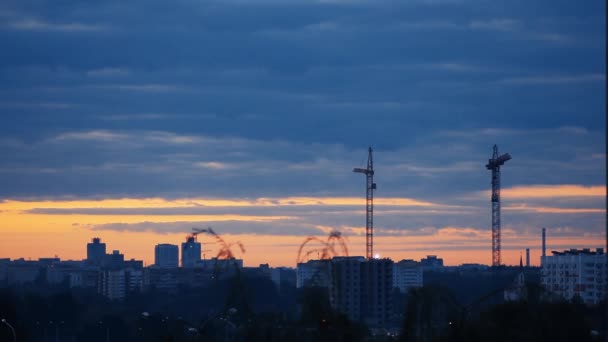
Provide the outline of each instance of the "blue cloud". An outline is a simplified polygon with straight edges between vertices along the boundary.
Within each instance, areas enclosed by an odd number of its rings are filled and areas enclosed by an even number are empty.
[[[357,196],[362,192],[363,180],[348,171],[364,162],[366,145],[376,147],[379,192],[384,196],[404,196],[456,204],[471,204],[467,196],[489,188],[489,176],[483,166],[494,142],[514,156],[503,174],[504,185],[562,184],[605,185],[605,2],[588,2],[583,5],[569,1],[511,1],[498,7],[492,1],[256,1],[161,2],[153,1],[86,3],[81,2],[7,1],[0,5],[0,43],[3,47],[0,78],[0,198],[163,196],[261,197],[295,195]],[[418,217],[417,225],[450,225],[449,219]],[[581,216],[597,227],[596,218]]]

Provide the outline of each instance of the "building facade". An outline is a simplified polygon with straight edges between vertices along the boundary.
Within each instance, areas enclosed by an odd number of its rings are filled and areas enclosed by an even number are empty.
[[[157,267],[168,268],[177,268],[179,264],[179,250],[177,245],[165,244],[159,244],[155,246],[155,264]]]
[[[93,265],[97,265],[97,266],[101,265],[103,259],[106,254],[106,243],[101,243],[101,239],[97,237],[92,239],[92,242],[87,244],[87,258],[86,260],[88,264]]]
[[[243,259],[238,259],[234,258],[224,259],[212,258],[208,259],[199,260],[194,266],[195,268],[200,269],[207,271],[218,272],[229,272],[234,271],[237,269],[243,269]]]
[[[365,311],[366,323],[371,327],[388,327],[392,314],[393,267],[394,263],[391,259],[384,258],[382,259],[373,259],[367,260],[364,264],[364,272],[363,276],[367,278],[363,282],[365,285],[365,293],[367,297]]]
[[[143,270],[128,268],[129,269],[109,270],[104,270],[99,272],[98,279],[98,292],[110,300],[124,300],[129,293],[141,291],[143,286]]]
[[[124,254],[120,253],[120,251],[118,250],[113,250],[111,254],[105,254],[103,258],[101,263],[101,267],[105,269],[111,269],[115,270],[124,268]]]
[[[364,273],[366,269],[364,265],[366,261],[364,257],[336,257],[331,260],[331,271],[330,302],[332,307],[336,310],[346,315],[350,320],[357,321],[363,321],[365,318],[366,296],[365,292],[366,286],[365,282],[366,278]]]
[[[99,277],[99,281],[98,292],[102,295],[111,300],[122,300],[126,297],[127,289],[127,276],[125,270],[106,270],[100,272]]]
[[[201,254],[202,250],[201,247],[201,243],[197,242],[193,236],[188,236],[186,242],[181,243],[182,261],[182,267],[189,268],[195,267],[196,263],[201,260]]]
[[[366,259],[362,257],[334,257],[331,262],[330,303],[334,309],[344,314],[351,320],[364,322],[371,327],[386,327],[391,319],[392,311],[393,267],[393,261],[389,259]]]
[[[434,255],[429,255],[425,258],[422,258],[420,262],[421,266],[425,269],[430,270],[439,270],[443,269],[444,264],[443,263],[443,259],[438,257]]]
[[[595,252],[588,249],[577,250],[573,249],[561,252],[553,251],[551,256],[546,256],[542,257],[541,280],[542,284],[547,290],[568,300],[578,297],[586,304],[598,304],[602,299],[606,298],[606,284],[607,280],[606,261],[606,256],[602,248],[598,248]]]
[[[7,285],[18,285],[30,283],[34,283],[39,277],[43,269],[37,261],[31,261],[22,259],[18,259],[13,261],[8,265],[6,273],[7,273]]]
[[[276,268],[269,268],[269,274],[270,278],[275,285],[279,293],[283,292],[289,288],[296,287],[297,279],[296,272],[293,268],[281,267]]]
[[[410,288],[417,288],[423,286],[423,269],[419,262],[412,260],[402,260],[393,264],[393,287],[398,288],[401,293],[407,293]]]
[[[331,276],[331,260],[310,260],[305,263],[298,263],[296,271],[296,288],[311,287],[323,287],[327,288],[330,286]]]

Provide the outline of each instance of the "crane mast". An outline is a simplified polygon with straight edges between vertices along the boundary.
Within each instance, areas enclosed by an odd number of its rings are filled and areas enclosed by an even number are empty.
[[[492,171],[491,181],[492,187],[491,201],[492,207],[492,266],[501,266],[501,229],[500,206],[500,166],[504,165],[505,162],[511,159],[511,156],[507,153],[499,156],[497,145],[494,145],[492,158],[488,160],[487,169]]]
[[[368,155],[367,168],[354,168],[352,172],[358,173],[362,173],[366,175],[366,259],[373,259],[373,192],[376,188],[376,185],[373,181],[374,172],[373,165],[373,160],[372,149],[370,146],[368,150]]]

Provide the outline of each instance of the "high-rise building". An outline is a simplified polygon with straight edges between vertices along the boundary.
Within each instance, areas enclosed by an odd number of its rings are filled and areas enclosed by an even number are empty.
[[[98,293],[106,297],[111,300],[122,300],[127,296],[129,292],[137,292],[141,291],[143,283],[143,271],[129,268],[125,269],[104,270],[99,272],[98,283]]]
[[[173,293],[177,293],[178,286],[180,283],[180,276],[184,270],[176,268],[163,268],[163,269],[151,267],[146,267],[143,272],[143,286],[144,290],[148,290],[153,289],[163,292]]]
[[[420,262],[421,266],[425,269],[429,269],[433,270],[442,269],[444,265],[443,264],[443,259],[438,257],[434,255],[429,255],[425,258],[422,258]]]
[[[126,272],[126,277],[125,281],[127,290],[129,292],[141,292],[143,287],[143,269],[138,269],[128,268],[124,271]]]
[[[92,242],[87,244],[87,258],[86,260],[88,264],[97,266],[101,265],[103,259],[106,253],[106,243],[101,243],[101,239],[97,237],[92,239]]]
[[[367,259],[360,257],[336,257],[331,260],[331,266],[330,301],[333,308],[338,311],[346,315],[350,320],[357,321],[363,321],[365,317],[366,297],[365,292],[365,269],[363,265]]]
[[[124,299],[126,295],[127,285],[126,281],[127,277],[125,270],[105,270],[100,272],[99,277],[99,281],[98,292],[102,295],[106,297],[111,300],[120,300]]]
[[[279,293],[286,291],[288,289],[296,286],[296,272],[293,268],[281,267],[276,268],[269,268],[270,278],[276,286]]]
[[[392,311],[391,303],[393,283],[393,261],[389,259],[366,259],[362,257],[334,257],[331,262],[330,302],[334,309],[344,314],[352,320],[365,322],[371,327],[384,327],[388,324]]]
[[[579,250],[575,249],[568,250],[561,252],[553,251],[551,256],[544,256],[541,260],[542,265],[541,272],[541,282],[547,290],[568,300],[578,297],[587,304],[597,304],[606,297],[607,268],[606,261],[606,256],[602,248],[597,248],[595,252],[588,249]]]
[[[97,268],[90,267],[84,268],[71,272],[70,275],[69,284],[70,288],[78,288],[82,287],[87,288],[97,288],[99,284],[98,283],[101,271],[100,273]]]
[[[41,273],[43,269],[38,263],[37,261],[31,261],[22,259],[13,260],[8,266],[7,271],[7,285],[19,285],[28,283],[32,283],[38,278]]]
[[[155,246],[155,264],[157,267],[168,268],[174,268],[178,267],[179,261],[179,250],[177,245],[165,244],[159,244]]]
[[[387,327],[389,323],[392,312],[393,267],[393,260],[386,258],[381,259],[369,259],[364,264],[364,274],[366,278],[364,282],[367,298],[365,310],[366,323],[372,327]]]
[[[115,270],[122,269],[124,266],[124,254],[121,254],[119,250],[114,250],[113,249],[112,254],[105,254],[102,260],[101,264],[102,268]]]
[[[531,266],[530,263],[530,249],[528,248],[526,248],[526,267],[530,267]]]
[[[423,271],[422,267],[419,262],[412,260],[401,260],[393,265],[393,287],[399,288],[400,292],[404,293],[408,292],[410,288],[415,288],[423,286]]]
[[[310,260],[305,263],[298,263],[296,271],[296,288],[309,287],[323,287],[328,288],[331,280],[331,260]]]
[[[196,263],[201,260],[201,243],[197,242],[193,236],[188,236],[186,242],[181,243],[182,259],[182,267],[191,268],[195,267]]]

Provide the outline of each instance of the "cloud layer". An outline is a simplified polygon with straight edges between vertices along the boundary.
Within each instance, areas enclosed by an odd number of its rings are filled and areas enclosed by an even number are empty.
[[[449,239],[459,234],[473,241],[485,241],[489,226],[489,173],[484,167],[494,144],[514,157],[502,168],[503,224],[515,239],[536,235],[538,227],[554,227],[554,234],[565,239],[588,235],[592,241],[605,232],[606,156],[605,145],[605,2],[579,4],[569,1],[514,1],[498,6],[486,0],[354,1],[273,0],[185,1],[143,1],[94,3],[8,0],[0,4],[0,142],[0,239],[16,241],[9,233],[45,222],[84,230],[172,234],[196,225],[212,225],[232,234],[286,236],[321,234],[336,228],[358,237],[362,230],[364,178],[350,171],[365,164],[367,145],[374,146],[377,189],[376,225],[379,236],[432,238],[443,243],[432,248],[448,251]]]

